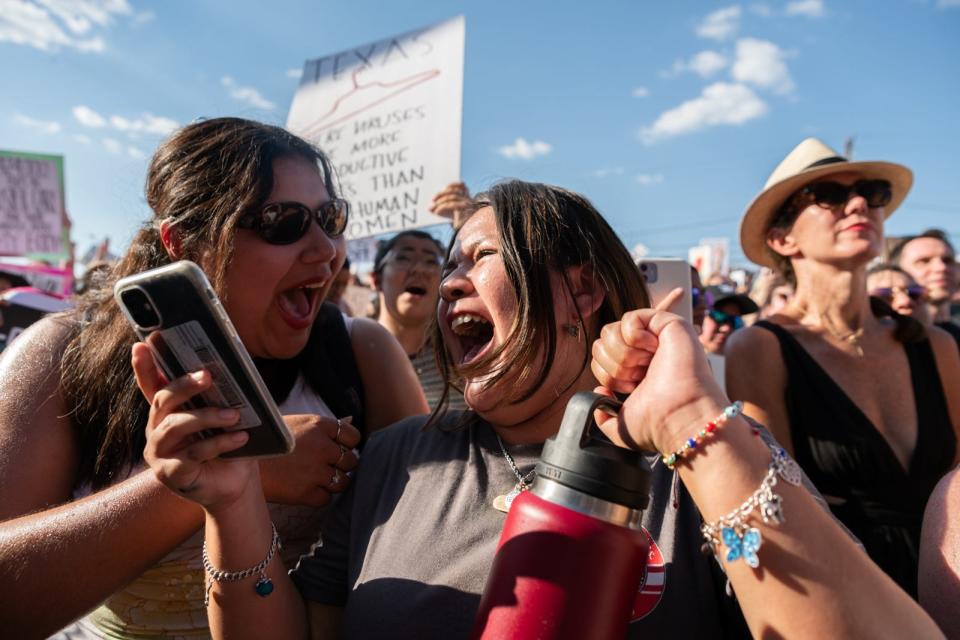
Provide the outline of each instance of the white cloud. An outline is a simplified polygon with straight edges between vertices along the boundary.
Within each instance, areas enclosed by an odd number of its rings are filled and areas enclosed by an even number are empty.
[[[771,8],[767,5],[763,3],[756,3],[749,6],[752,12],[763,17],[768,17],[772,16],[773,12]]]
[[[665,180],[662,174],[656,173],[658,174],[638,174],[636,177],[636,181],[640,184],[644,186],[648,186],[662,183]]]
[[[113,115],[108,118],[88,107],[83,105],[74,106],[72,111],[75,118],[84,126],[94,128],[102,128],[108,126],[113,129],[126,134],[131,137],[137,137],[139,133],[159,136],[166,136],[173,132],[179,125],[176,121],[168,118],[145,113],[139,118],[130,119],[117,115]]]
[[[794,16],[801,15],[812,18],[822,17],[825,12],[824,0],[796,0],[788,3],[785,12],[786,16]]]
[[[640,98],[646,97],[650,95],[650,92],[648,88],[642,86],[638,86],[633,89],[631,93],[633,97]]]
[[[714,51],[706,50],[695,55],[687,64],[688,68],[704,78],[711,76],[728,65],[728,60],[721,54]]]
[[[110,117],[110,123],[113,128],[119,131],[133,134],[136,133],[144,133],[162,136],[170,135],[179,125],[176,121],[168,118],[154,116],[149,113],[144,113],[142,117],[130,120],[120,116],[114,115]]]
[[[94,128],[101,128],[106,126],[107,122],[105,118],[89,107],[82,105],[73,107],[72,112],[77,121],[84,126]]]
[[[519,136],[512,145],[499,147],[498,152],[506,158],[520,158],[526,160],[530,160],[536,157],[546,155],[550,153],[552,149],[551,145],[545,142],[537,140],[529,143],[523,138]]]
[[[640,130],[640,138],[646,144],[651,144],[670,137],[694,132],[709,127],[721,125],[740,125],[750,120],[763,116],[768,110],[767,106],[747,85],[718,82],[706,87],[699,96],[661,114],[653,124]]]
[[[85,135],[81,134],[75,134],[71,137],[77,142],[81,144],[88,145],[92,142],[91,138]]]
[[[256,108],[267,110],[273,109],[275,105],[260,94],[258,90],[252,87],[238,85],[231,76],[224,76],[221,80],[221,84],[228,89],[230,96],[236,100],[246,103]]]
[[[702,77],[706,78],[718,72],[729,64],[728,59],[723,55],[715,51],[706,50],[700,52],[695,55],[688,61],[681,59],[675,60],[670,70],[662,71],[660,75],[667,78],[675,76],[687,71],[696,73]]]
[[[741,9],[739,5],[732,5],[709,14],[696,28],[696,33],[701,37],[721,41],[735,35],[739,28],[739,22],[741,15]]]
[[[61,125],[57,122],[39,120],[16,112],[13,119],[16,124],[29,129],[45,134],[57,134],[61,129]]]
[[[960,0],[938,0],[937,4],[937,8],[943,9],[946,8],[955,8],[960,7]]]
[[[594,176],[598,178],[605,178],[611,176],[620,176],[624,174],[624,169],[621,167],[615,167],[611,168],[604,168],[598,169],[594,171]]]
[[[126,0],[0,0],[0,40],[51,52],[64,48],[73,48],[82,52],[103,52],[107,47],[102,37],[92,32],[109,29],[117,16],[132,15],[132,10]]]
[[[110,153],[117,154],[121,153],[123,146],[118,140],[111,138],[105,138],[101,140],[103,145]]]
[[[788,93],[794,89],[794,84],[786,65],[784,52],[775,44],[768,41],[751,38],[738,39],[736,50],[736,58],[731,71],[732,78],[739,82],[753,84],[760,87],[772,90],[780,94]]]
[[[299,79],[302,74],[302,68],[294,68],[286,70],[286,77],[295,79]]]
[[[131,157],[135,159],[146,159],[146,154],[138,148],[132,146],[127,146],[127,154]]]
[[[131,20],[132,26],[137,27],[141,26],[145,24],[154,20],[156,16],[154,12],[149,10],[148,10],[137,13],[133,16]]]

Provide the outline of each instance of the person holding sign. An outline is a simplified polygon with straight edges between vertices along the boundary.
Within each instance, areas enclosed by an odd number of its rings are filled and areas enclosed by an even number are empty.
[[[208,426],[201,419],[180,430],[168,427],[185,414],[171,408],[189,399],[194,390],[176,381],[161,392],[156,369],[148,358],[136,358],[138,381],[154,407],[148,422],[146,458],[160,480],[172,489],[200,478],[190,497],[205,509],[210,626],[216,638],[468,637],[505,516],[504,492],[524,490],[545,439],[556,433],[568,399],[583,390],[628,394],[618,417],[603,416],[598,426],[617,445],[668,454],[653,470],[651,503],[642,516],[656,572],[642,578],[657,591],[639,591],[628,638],[742,636],[751,632],[758,637],[942,637],[930,618],[870,561],[812,493],[789,457],[740,414],[717,387],[692,325],[665,310],[678,294],[651,310],[640,270],[608,224],[584,197],[557,187],[507,181],[478,196],[478,209],[458,231],[443,271],[436,334],[447,379],[463,379],[470,411],[411,418],[370,438],[354,484],[332,512],[319,546],[289,576],[275,551],[278,542],[260,488],[260,468],[250,461],[217,459],[216,454],[237,446],[221,435],[214,450],[203,451],[190,436]],[[732,539],[713,556],[702,554],[701,524],[732,520],[759,532],[738,560]],[[715,433],[698,453],[686,449],[680,460],[672,452],[709,424]],[[765,487],[777,495],[765,497],[762,520],[749,498]],[[724,567],[737,599],[725,592]],[[273,587],[268,595],[254,587],[265,580]]]
[[[142,461],[148,417],[185,416],[169,400],[171,388],[150,396],[156,403],[152,410],[135,383],[129,354],[136,338],[112,297],[113,283],[119,278],[182,259],[191,259],[204,269],[278,405],[296,439],[292,455],[250,463],[263,469],[257,491],[264,495],[284,543],[283,556],[291,562],[314,541],[325,505],[348,485],[360,436],[428,409],[412,368],[393,338],[377,324],[366,319],[346,320],[320,303],[344,257],[348,205],[339,197],[327,157],[315,147],[279,128],[237,118],[218,118],[189,124],[162,144],[151,161],[145,192],[155,216],[139,230],[124,258],[79,301],[76,313],[48,318],[31,327],[0,359],[0,590],[3,603],[0,628],[6,637],[44,637],[93,609],[78,625],[84,637],[207,636],[201,561],[203,512],[195,504],[167,491]],[[227,427],[238,419],[236,411],[199,410],[208,426]],[[192,395],[211,385],[210,375],[198,373],[173,385]],[[133,352],[136,369],[153,360],[145,344]],[[242,431],[227,437],[236,443],[247,436]],[[355,359],[355,372],[344,360]]]

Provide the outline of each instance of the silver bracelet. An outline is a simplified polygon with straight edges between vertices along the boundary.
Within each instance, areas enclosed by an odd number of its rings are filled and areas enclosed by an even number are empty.
[[[742,558],[747,565],[753,568],[758,568],[760,563],[757,553],[762,545],[762,538],[760,530],[747,524],[747,520],[755,508],[759,508],[763,523],[779,525],[785,522],[781,496],[773,490],[778,481],[778,477],[795,486],[801,485],[802,473],[797,463],[790,458],[784,449],[770,445],[772,455],[768,470],[759,487],[743,504],[713,523],[704,523],[701,528],[705,543],[701,549],[706,553],[715,555],[721,542],[727,547],[726,560],[731,562]]]
[[[272,536],[271,545],[265,558],[255,566],[236,572],[229,572],[216,569],[212,564],[209,558],[205,540],[202,549],[202,562],[206,573],[205,582],[205,593],[204,602],[205,606],[209,606],[209,596],[214,582],[234,582],[242,580],[255,574],[260,576],[254,587],[256,593],[262,597],[270,595],[275,587],[272,582],[266,575],[265,570],[272,560],[276,553],[281,547],[280,539],[275,525],[271,522]]]

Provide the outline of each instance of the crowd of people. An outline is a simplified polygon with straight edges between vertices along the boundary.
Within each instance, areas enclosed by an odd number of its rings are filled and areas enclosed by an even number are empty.
[[[373,310],[357,309],[343,295],[351,280],[343,232],[349,211],[325,153],[281,128],[235,118],[218,118],[190,123],[161,144],[150,165],[145,193],[152,212],[119,262],[100,271],[69,312],[48,316],[30,328],[0,357],[0,556],[5,633],[24,638],[205,637],[467,637],[471,630],[505,516],[502,494],[529,489],[544,441],[557,433],[568,399],[584,390],[621,398],[620,414],[594,416],[611,443],[647,453],[652,466],[651,499],[640,523],[664,562],[666,577],[658,600],[629,622],[627,637],[936,637],[960,635],[960,480],[956,471],[960,425],[960,330],[949,320],[960,277],[947,235],[929,230],[886,249],[883,224],[909,193],[913,173],[898,163],[849,161],[816,139],[805,140],[786,156],[745,211],[739,237],[745,255],[762,268],[750,287],[692,274],[693,324],[671,312],[682,291],[652,305],[638,266],[606,220],[585,196],[556,186],[509,180],[474,195],[458,182],[436,195],[432,210],[455,221],[449,247],[419,229],[401,232],[379,244],[370,278]],[[168,381],[128,326],[111,294],[118,278],[182,259],[194,260],[206,272],[297,441],[292,455],[261,460],[219,457],[247,442],[236,412],[188,403],[212,384],[209,371]],[[751,497],[774,486],[774,511],[753,512]],[[725,362],[718,377],[707,355]]]

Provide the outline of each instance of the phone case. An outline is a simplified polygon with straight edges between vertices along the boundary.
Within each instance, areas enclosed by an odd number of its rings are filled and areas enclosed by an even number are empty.
[[[191,409],[207,406],[230,407],[239,410],[240,420],[231,430],[247,430],[250,438],[242,448],[226,453],[222,457],[260,457],[282,455],[293,450],[294,440],[268,390],[204,273],[197,265],[189,261],[181,261],[118,280],[114,289],[115,299],[140,339],[149,345],[160,368],[169,381],[201,368],[211,372],[213,383],[208,390],[190,401]]]
[[[644,258],[638,261],[638,265],[644,277],[651,300],[651,306],[655,306],[671,291],[679,286],[684,292],[682,298],[671,306],[670,311],[679,315],[692,324],[693,320],[690,265],[685,261],[679,258]]]

